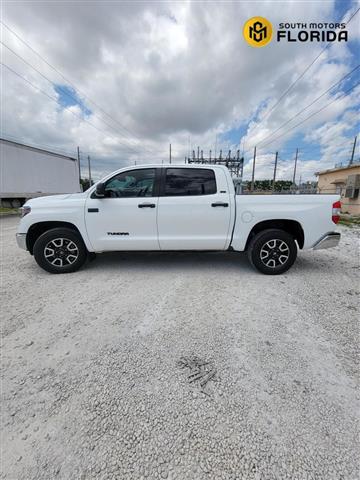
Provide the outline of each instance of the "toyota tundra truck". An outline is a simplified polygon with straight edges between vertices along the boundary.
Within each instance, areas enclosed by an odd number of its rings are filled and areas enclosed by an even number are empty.
[[[20,221],[16,238],[19,246],[33,255],[39,266],[50,273],[67,273],[76,271],[90,258],[101,252],[118,251],[221,251],[246,252],[251,263],[256,269],[265,274],[276,275],[287,271],[295,262],[298,250],[327,248],[337,246],[341,235],[333,230],[339,220],[340,204],[338,195],[236,195],[231,175],[226,167],[218,165],[170,165],[144,165],[123,168],[110,174],[83,193],[67,194],[42,197],[29,200],[22,208]]]

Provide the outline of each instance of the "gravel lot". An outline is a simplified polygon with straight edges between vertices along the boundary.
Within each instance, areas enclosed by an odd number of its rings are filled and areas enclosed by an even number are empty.
[[[40,270],[29,254],[16,248],[14,235],[18,218],[1,218],[3,335],[2,346],[2,479],[177,479],[181,480],[228,479],[355,480],[359,479],[357,376],[359,285],[359,231],[341,227],[343,238],[340,246],[334,250],[301,253],[295,265],[287,274],[277,277],[264,276],[250,269],[245,254],[107,254],[100,257],[75,274],[55,276]],[[179,358],[186,356],[212,362],[218,373],[202,390],[199,381],[189,382],[191,371],[178,365]]]

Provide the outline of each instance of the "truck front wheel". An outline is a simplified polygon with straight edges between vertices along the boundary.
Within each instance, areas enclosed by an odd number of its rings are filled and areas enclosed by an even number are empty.
[[[35,242],[33,251],[35,259],[39,266],[51,273],[70,273],[79,269],[85,263],[87,256],[87,251],[81,236],[74,230],[66,228],[54,228],[43,233]]]
[[[260,232],[254,236],[250,242],[248,249],[248,256],[251,263],[256,269],[265,274],[272,275],[280,274],[285,272],[292,266],[296,259],[297,255],[297,245],[292,235],[280,229],[269,229]]]

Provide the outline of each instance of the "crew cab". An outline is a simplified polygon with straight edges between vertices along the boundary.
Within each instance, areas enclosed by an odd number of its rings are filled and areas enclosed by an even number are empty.
[[[23,207],[17,234],[18,245],[33,254],[38,265],[50,273],[66,273],[75,271],[97,253],[112,251],[246,251],[253,266],[263,274],[279,274],[288,270],[296,259],[299,249],[317,249],[337,246],[341,235],[333,230],[339,219],[340,201],[337,195],[236,195],[231,175],[226,167],[218,165],[147,165],[127,167],[112,173],[82,193],[42,197],[29,200]]]

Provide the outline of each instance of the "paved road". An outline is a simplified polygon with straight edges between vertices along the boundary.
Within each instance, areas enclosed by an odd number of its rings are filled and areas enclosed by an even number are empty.
[[[344,227],[342,245],[334,250],[302,253],[292,270],[279,277],[264,276],[250,269],[245,256],[234,254],[109,254],[99,257],[79,272],[68,275],[51,275],[39,269],[31,257],[16,247],[13,241],[17,218],[0,219],[3,293],[2,392],[2,479],[173,479],[185,480],[222,479],[354,480],[359,478],[357,417],[360,407],[356,395],[359,291],[358,262],[358,232]],[[180,357],[195,357],[209,364],[217,373],[201,390],[200,380],[189,383],[188,376],[197,371],[178,365]]]

